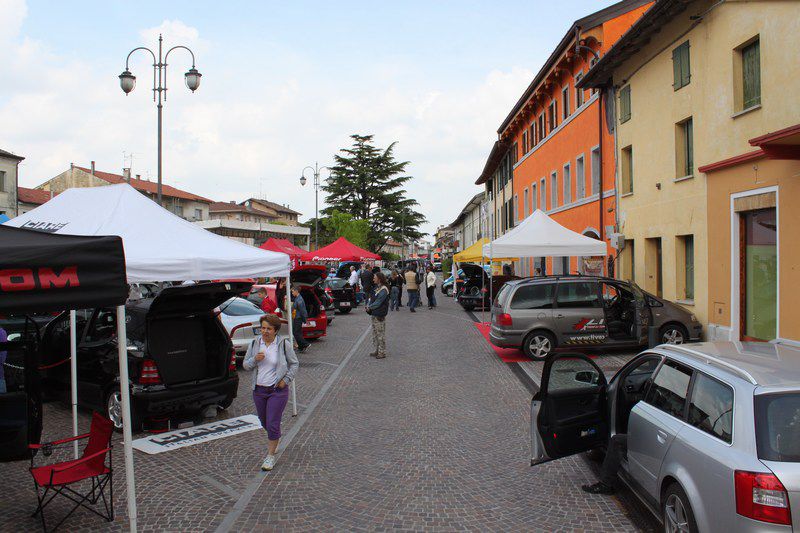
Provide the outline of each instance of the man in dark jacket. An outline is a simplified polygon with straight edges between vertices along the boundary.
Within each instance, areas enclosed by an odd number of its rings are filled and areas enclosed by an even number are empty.
[[[363,265],[361,269],[360,280],[365,301],[369,301],[374,286],[373,281],[373,274],[367,266]]]
[[[372,319],[373,340],[375,351],[369,355],[378,359],[382,359],[386,357],[385,337],[385,322],[389,307],[389,289],[387,280],[384,274],[380,270],[373,275],[376,281],[374,294],[368,302],[366,310],[370,314]]]

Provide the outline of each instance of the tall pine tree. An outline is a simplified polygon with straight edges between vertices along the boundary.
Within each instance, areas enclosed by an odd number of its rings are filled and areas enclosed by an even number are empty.
[[[370,250],[376,252],[390,239],[400,241],[403,235],[408,240],[417,240],[424,235],[418,227],[427,219],[415,209],[419,204],[414,200],[406,197],[404,186],[412,177],[404,174],[409,162],[396,162],[393,152],[396,141],[383,150],[373,145],[373,135],[357,135],[351,135],[353,147],[341,149],[341,153],[334,156],[336,164],[332,168],[331,176],[322,187],[327,194],[326,199],[328,207],[322,212],[329,216],[336,211],[350,214],[355,219],[368,221],[371,227],[366,241]]]

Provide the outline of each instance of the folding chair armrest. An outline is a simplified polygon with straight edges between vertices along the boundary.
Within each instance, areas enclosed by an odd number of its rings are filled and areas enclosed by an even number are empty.
[[[102,450],[74,461],[71,461],[69,465],[58,467],[54,467],[52,470],[53,473],[59,472],[63,472],[75,467],[88,461],[100,456],[104,456],[111,448],[106,448]]]
[[[87,433],[82,435],[66,438],[50,442],[46,442],[37,444],[29,444],[28,447],[30,449],[39,449],[43,448],[47,446],[51,446],[58,445],[86,438],[91,434]]]

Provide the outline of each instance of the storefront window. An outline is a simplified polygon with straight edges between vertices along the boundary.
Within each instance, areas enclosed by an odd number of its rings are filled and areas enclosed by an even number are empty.
[[[745,212],[741,213],[743,230],[743,258],[745,288],[744,292],[743,333],[748,339],[769,340],[776,338],[777,300],[777,228],[776,209],[771,208]]]

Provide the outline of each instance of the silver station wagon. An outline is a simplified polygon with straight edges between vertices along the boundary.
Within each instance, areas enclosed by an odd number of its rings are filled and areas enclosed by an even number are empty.
[[[787,532],[800,522],[800,348],[770,343],[728,342],[709,342],[689,345],[662,345],[637,355],[609,381],[591,359],[582,355],[556,353],[549,357],[544,366],[540,391],[533,398],[531,408],[532,465],[606,446],[612,436],[619,442],[628,440],[621,458],[619,477],[663,520],[666,531],[735,532],[744,531]]]
[[[678,305],[643,291],[634,283],[604,277],[567,275],[529,278],[507,282],[498,293],[492,308],[491,318],[490,341],[496,346],[521,348],[531,359],[544,360],[556,347],[596,346],[605,347],[642,347],[647,345],[650,325],[656,326],[660,343],[681,344],[690,340],[701,340],[702,326],[694,315]]]

